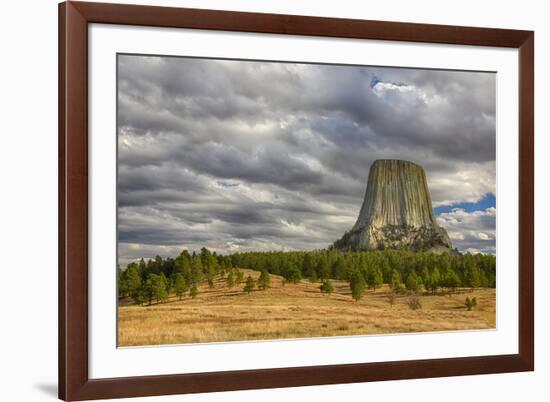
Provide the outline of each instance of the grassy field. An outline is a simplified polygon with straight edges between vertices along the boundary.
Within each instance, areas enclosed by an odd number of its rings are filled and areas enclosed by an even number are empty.
[[[194,300],[187,295],[181,300],[173,296],[165,303],[148,306],[135,306],[120,304],[119,309],[118,345],[124,346],[195,343],[269,339],[376,334],[495,328],[495,289],[477,289],[472,292],[468,290],[452,295],[426,295],[419,297],[423,308],[413,311],[407,305],[408,296],[396,296],[393,308],[389,302],[390,290],[386,285],[377,291],[367,290],[360,301],[353,301],[348,283],[343,281],[332,281],[335,291],[330,295],[321,295],[318,283],[314,284],[304,281],[297,284],[282,284],[282,277],[271,275],[271,288],[264,291],[255,290],[250,295],[243,292],[244,282],[228,290],[224,279],[218,278],[212,290],[205,284],[199,287],[199,294]],[[477,297],[478,307],[471,311],[466,310],[464,303],[466,297]],[[245,274],[257,279],[259,272],[243,270]]]

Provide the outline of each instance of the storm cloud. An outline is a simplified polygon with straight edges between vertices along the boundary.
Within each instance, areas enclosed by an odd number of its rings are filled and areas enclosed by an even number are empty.
[[[476,203],[487,194],[495,194],[495,134],[496,78],[493,73],[310,64],[118,55],[118,201],[119,259],[121,264],[138,257],[174,256],[183,248],[194,250],[205,246],[222,253],[250,250],[304,250],[325,248],[352,227],[361,206],[370,164],[378,158],[407,159],[425,167],[434,206],[454,206],[457,216],[463,203]],[[477,223],[487,225],[486,217],[479,213],[468,218],[468,227],[461,227],[448,213],[439,215],[438,222],[452,233],[455,246],[464,251],[485,251],[494,245],[494,219],[482,230],[473,229]]]

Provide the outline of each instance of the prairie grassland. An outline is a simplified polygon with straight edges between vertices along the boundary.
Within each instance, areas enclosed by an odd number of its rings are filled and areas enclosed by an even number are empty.
[[[424,295],[420,297],[422,308],[414,311],[407,306],[408,295],[396,295],[393,307],[389,302],[390,290],[386,285],[377,291],[366,290],[362,300],[356,301],[352,300],[348,282],[332,280],[335,290],[331,295],[322,295],[319,290],[319,283],[303,282],[283,285],[282,277],[271,275],[271,288],[263,291],[256,290],[249,294],[243,292],[244,282],[229,290],[223,278],[218,278],[211,290],[206,284],[199,286],[199,294],[194,300],[186,294],[181,301],[174,295],[167,302],[148,306],[119,305],[118,346],[174,344],[252,340],[397,333],[495,328],[496,319],[495,308],[495,289],[477,289],[472,292],[468,290],[451,296],[445,295]],[[466,297],[477,297],[478,307],[472,311],[467,311],[464,302]],[[250,275],[257,280],[260,272],[243,270],[245,277]]]

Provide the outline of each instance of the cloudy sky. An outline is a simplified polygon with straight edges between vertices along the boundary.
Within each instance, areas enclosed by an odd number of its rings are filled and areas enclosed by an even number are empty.
[[[455,247],[462,251],[495,252],[496,183],[495,138],[496,75],[488,73],[369,67],[118,55],[118,166],[119,262],[124,263],[138,257],[175,256],[184,248],[196,250],[203,246],[222,253],[251,250],[305,250],[325,248],[353,226],[362,203],[370,164],[378,158],[395,158],[413,161],[425,168],[438,223],[447,229]]]

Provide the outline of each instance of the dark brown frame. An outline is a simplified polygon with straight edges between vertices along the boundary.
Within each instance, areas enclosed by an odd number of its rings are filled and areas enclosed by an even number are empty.
[[[526,371],[534,371],[534,101],[534,32],[527,31],[311,17],[145,6],[75,2],[59,4],[59,398],[66,400],[79,400],[299,386]],[[98,23],[318,36],[519,48],[519,262],[519,354],[507,355],[302,367],[101,379],[89,379],[88,372],[88,45],[88,27],[89,23]]]

